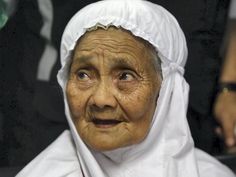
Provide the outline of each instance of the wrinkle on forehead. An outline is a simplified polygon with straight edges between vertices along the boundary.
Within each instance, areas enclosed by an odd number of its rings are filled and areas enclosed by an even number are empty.
[[[105,55],[105,53],[111,53],[118,56],[119,58],[119,55],[127,56],[126,58],[132,57],[133,58],[137,58],[139,54],[139,56],[145,56],[152,59],[150,65],[155,68],[158,72],[161,72],[159,64],[158,59],[157,53],[153,46],[148,42],[141,38],[133,35],[131,32],[121,28],[117,28],[112,26],[105,30],[100,28],[96,29],[97,30],[87,32],[79,39],[75,48],[74,55],[74,59],[78,57],[81,53],[91,52],[98,53]]]
[[[103,47],[103,46],[109,49],[114,52],[124,49],[133,49],[142,51],[143,50],[147,50],[147,49],[143,43],[141,43],[138,41],[132,36],[127,32],[122,30],[113,31],[107,30],[107,31],[100,29],[96,30],[98,31],[93,31],[93,35],[89,35],[91,34],[91,32],[87,33],[79,40],[78,45],[78,50],[91,50],[95,48]]]

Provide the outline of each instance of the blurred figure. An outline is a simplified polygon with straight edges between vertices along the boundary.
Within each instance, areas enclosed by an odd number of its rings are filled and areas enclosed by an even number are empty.
[[[221,75],[219,79],[219,90],[215,104],[214,111],[215,115],[221,126],[216,129],[217,133],[223,136],[225,143],[229,149],[227,150],[236,152],[235,148],[231,148],[236,145],[236,88],[236,1],[232,0],[230,8],[228,24],[228,29],[226,35],[224,62],[222,69]]]
[[[8,17],[6,11],[6,5],[4,1],[2,0],[0,0],[0,29],[6,24]]]

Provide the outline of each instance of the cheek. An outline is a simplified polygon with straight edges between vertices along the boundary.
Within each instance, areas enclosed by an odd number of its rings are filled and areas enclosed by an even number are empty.
[[[126,113],[128,117],[133,121],[137,120],[138,122],[139,120],[140,119],[144,117],[147,118],[150,116],[149,112],[153,110],[155,108],[156,102],[157,91],[154,88],[153,90],[153,86],[149,84],[142,84],[144,85],[140,85],[133,93],[124,96],[120,95],[120,104],[122,108]]]
[[[66,95],[67,95],[67,99],[71,113],[72,113],[73,119],[77,118],[82,115],[85,111],[85,107],[87,98],[86,94],[80,92],[75,83],[72,82],[74,81],[68,81]]]

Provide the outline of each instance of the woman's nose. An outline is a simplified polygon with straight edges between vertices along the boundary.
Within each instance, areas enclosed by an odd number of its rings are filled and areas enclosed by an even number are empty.
[[[117,104],[117,101],[114,95],[113,90],[111,84],[104,81],[101,81],[94,90],[90,99],[90,105],[92,105],[98,108],[103,108],[107,107],[111,108],[115,108]]]

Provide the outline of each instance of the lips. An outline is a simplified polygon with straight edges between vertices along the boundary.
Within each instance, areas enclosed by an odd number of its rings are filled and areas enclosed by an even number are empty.
[[[113,124],[117,124],[122,122],[122,121],[110,119],[106,120],[98,119],[93,119],[93,123],[96,124],[100,125]]]
[[[113,119],[105,119],[97,118],[93,118],[92,121],[94,124],[96,126],[100,128],[107,128],[115,126],[121,123],[122,122],[124,121]]]

